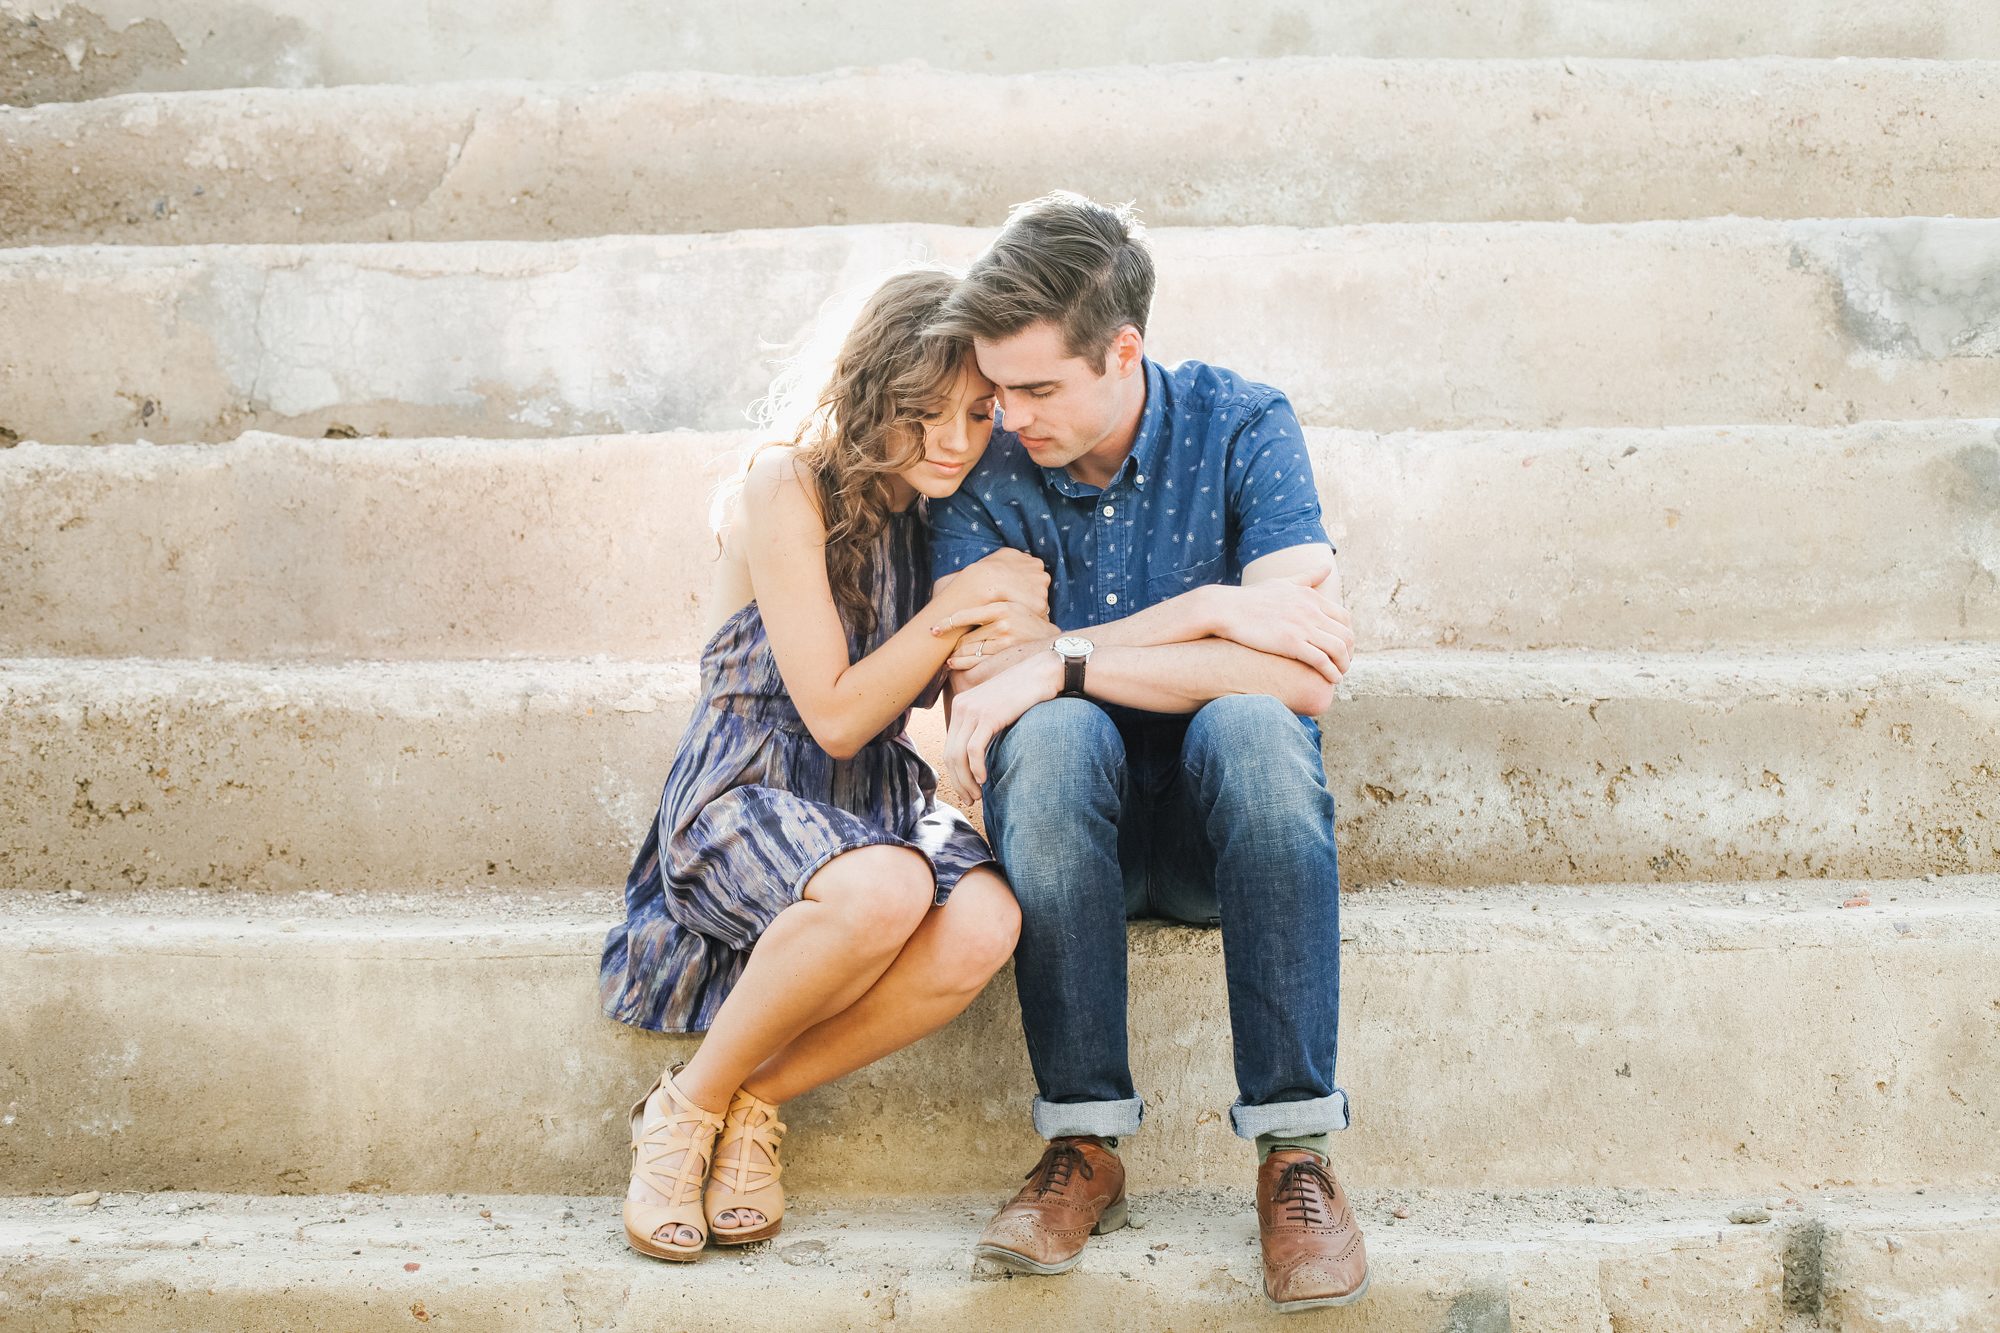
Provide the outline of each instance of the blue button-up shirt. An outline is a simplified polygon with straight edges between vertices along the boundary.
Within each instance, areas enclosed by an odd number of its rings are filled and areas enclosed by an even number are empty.
[[[1295,413],[1281,392],[1217,367],[1188,361],[1168,371],[1146,360],[1147,397],[1134,448],[1108,487],[1080,484],[1063,469],[1037,466],[1012,432],[997,428],[983,457],[954,496],[930,506],[934,571],[940,579],[1005,546],[1040,557],[1050,571],[1051,620],[1063,630],[1076,631],[1127,616],[1206,583],[1240,584],[1243,568],[1258,558],[1294,546],[1328,541],[1302,432]]]

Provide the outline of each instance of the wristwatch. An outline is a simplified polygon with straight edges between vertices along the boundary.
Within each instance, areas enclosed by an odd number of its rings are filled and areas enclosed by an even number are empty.
[[[1055,639],[1052,649],[1064,662],[1063,687],[1058,697],[1067,698],[1085,698],[1085,670],[1095,645],[1090,639],[1074,635],[1066,635]]]

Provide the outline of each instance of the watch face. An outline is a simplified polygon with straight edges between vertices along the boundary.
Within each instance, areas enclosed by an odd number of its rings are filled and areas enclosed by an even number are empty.
[[[1055,651],[1066,658],[1089,656],[1095,645],[1089,640],[1079,636],[1064,636],[1056,639],[1053,645]]]

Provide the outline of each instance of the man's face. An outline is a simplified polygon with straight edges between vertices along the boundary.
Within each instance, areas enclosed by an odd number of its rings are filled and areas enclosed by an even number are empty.
[[[1108,443],[1125,418],[1130,375],[1142,364],[1143,352],[1138,335],[1128,326],[1101,366],[1067,354],[1059,327],[1045,320],[1003,340],[974,339],[979,369],[994,385],[1004,428],[1017,434],[1033,461],[1046,468],[1066,467]],[[1117,447],[1129,447],[1129,441],[1120,440]]]

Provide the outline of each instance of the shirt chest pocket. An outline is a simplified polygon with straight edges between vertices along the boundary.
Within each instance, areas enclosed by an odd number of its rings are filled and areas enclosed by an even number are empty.
[[[1146,585],[1149,604],[1166,600],[1179,595],[1193,588],[1219,582],[1223,574],[1224,561],[1220,556],[1167,574],[1156,574],[1149,577]]]

